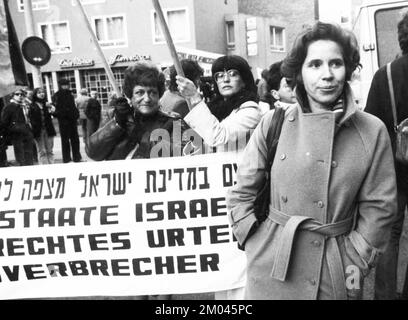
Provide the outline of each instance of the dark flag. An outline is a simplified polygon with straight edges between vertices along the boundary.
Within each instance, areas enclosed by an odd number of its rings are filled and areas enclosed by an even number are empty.
[[[0,76],[0,97],[6,96],[14,91],[19,87],[28,85],[27,75],[22,54],[20,49],[20,45],[17,36],[11,17],[8,5],[8,0],[0,0]]]

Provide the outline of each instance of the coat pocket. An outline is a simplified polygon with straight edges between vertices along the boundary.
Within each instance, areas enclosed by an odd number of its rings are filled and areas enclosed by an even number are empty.
[[[356,251],[347,236],[340,236],[338,239],[338,243],[343,265],[344,275],[347,294],[349,300],[361,300],[363,295],[364,278],[368,274],[368,270],[364,267],[361,258]]]

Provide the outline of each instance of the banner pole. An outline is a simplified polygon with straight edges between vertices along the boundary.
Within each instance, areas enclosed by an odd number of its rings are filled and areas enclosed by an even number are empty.
[[[32,8],[32,0],[24,0],[23,5],[24,3],[24,15],[26,27],[26,31],[27,37],[34,36],[36,36],[35,26]],[[33,78],[33,87],[35,88],[39,87],[43,87],[43,83],[42,79],[41,68],[38,66],[31,65],[31,69]]]
[[[97,50],[98,54],[101,59],[104,66],[105,71],[107,74],[109,80],[115,92],[117,97],[121,97],[122,95],[117,84],[115,80],[114,75],[111,69],[101,48],[99,44],[99,42],[92,28],[85,11],[80,1],[81,0],[75,0],[76,4],[78,7],[80,11],[84,21],[91,36]]]
[[[183,77],[185,77],[184,73],[179,60],[169,29],[166,22],[160,5],[159,0],[151,0],[153,1],[153,5],[157,14],[159,18],[161,28],[164,34],[170,53],[172,57],[173,63],[175,67],[177,74]]]
[[[176,71],[179,76],[185,77],[180,61],[179,61],[177,53],[168,27],[164,17],[163,12],[160,5],[159,0],[152,0],[154,8],[159,18],[160,25],[165,37],[169,50],[172,57],[173,63],[175,67]],[[186,99],[189,109],[191,109],[191,104],[189,99]]]

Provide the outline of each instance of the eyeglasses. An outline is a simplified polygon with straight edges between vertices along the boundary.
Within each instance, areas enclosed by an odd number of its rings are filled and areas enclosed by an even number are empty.
[[[226,75],[228,75],[229,79],[237,80],[240,76],[240,72],[234,69],[230,69],[230,70],[217,72],[214,74],[214,78],[217,83],[219,83],[223,81]]]
[[[21,92],[17,92],[13,94],[16,96],[25,96],[25,94]]]

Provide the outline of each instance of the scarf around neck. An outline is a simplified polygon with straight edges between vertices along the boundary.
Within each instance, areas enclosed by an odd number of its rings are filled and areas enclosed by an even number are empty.
[[[239,90],[239,92],[228,99],[224,99],[224,97],[218,94],[213,100],[208,103],[208,106],[212,114],[220,121],[224,120],[233,110],[238,108],[244,103],[250,101],[258,102],[258,98],[257,94],[245,89]]]

